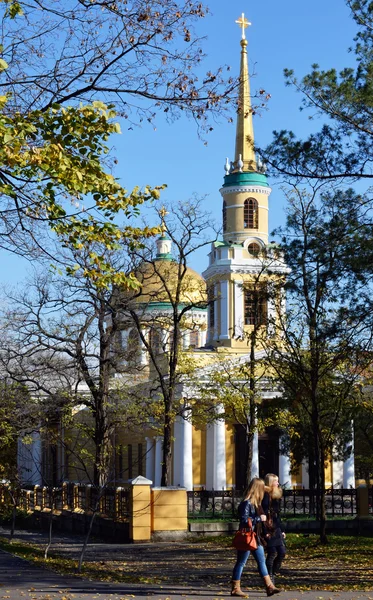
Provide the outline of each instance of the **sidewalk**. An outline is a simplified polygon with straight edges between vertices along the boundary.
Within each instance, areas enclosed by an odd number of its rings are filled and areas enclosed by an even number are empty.
[[[153,580],[163,576],[163,583],[109,583],[92,581],[86,578],[75,576],[66,577],[36,566],[5,552],[0,551],[0,600],[53,600],[57,598],[61,600],[130,600],[134,598],[151,598],[155,600],[212,600],[229,599],[229,580],[234,557],[223,549],[210,550],[202,545],[173,543],[157,544],[119,545],[96,543],[90,545],[86,561],[111,561],[115,569],[123,569],[128,573],[142,571],[145,579],[147,575]],[[292,590],[283,592],[275,597],[281,600],[373,600],[373,591],[335,592],[317,590],[300,592]],[[254,562],[250,560],[241,583],[251,599],[263,599],[267,597],[256,572]],[[82,538],[58,534],[54,537],[53,552],[74,557],[78,555]],[[44,545],[46,535],[42,532],[16,531],[16,538]],[[335,576],[326,564],[322,574],[326,581]],[[8,531],[0,528],[0,536],[8,538]]]

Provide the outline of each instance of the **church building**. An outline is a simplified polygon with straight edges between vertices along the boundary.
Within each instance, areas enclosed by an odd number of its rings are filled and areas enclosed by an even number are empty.
[[[261,333],[255,348],[255,358],[263,353],[260,339],[276,335],[276,313],[287,310],[282,286],[288,271],[278,246],[269,240],[269,200],[271,192],[265,167],[255,154],[247,46],[245,30],[249,24],[243,14],[237,22],[241,27],[240,80],[234,160],[226,159],[224,180],[220,192],[222,199],[222,239],[213,243],[208,258],[208,265],[201,275],[188,268],[183,283],[181,302],[193,300],[196,306],[185,318],[182,340],[182,349],[202,359],[201,378],[205,376],[212,364],[220,361],[248,363],[252,360],[250,336],[255,326]],[[222,417],[203,427],[194,426],[193,418],[177,417],[173,426],[172,459],[172,485],[184,487],[188,490],[244,488],[246,476],[244,469],[246,446],[246,432],[242,426],[224,419],[222,406]],[[157,253],[153,269],[149,265],[141,271],[142,294],[139,298],[138,311],[142,311],[143,335],[159,353],[169,342],[170,331],[150,326],[152,316],[156,315],[159,323],[165,322],[171,308],[167,295],[159,291],[164,278],[177,281],[177,267],[172,258],[172,243],[164,229],[157,242]],[[162,438],[147,432],[139,432],[135,439],[127,432],[119,432],[120,459],[116,468],[118,485],[137,475],[145,475],[156,486],[161,485]],[[280,433],[271,428],[264,433],[255,433],[251,476],[263,476],[268,472],[278,473],[281,484],[287,487],[309,487],[307,465],[300,465],[297,473],[290,473],[290,457],[281,453]],[[327,467],[326,484],[344,488],[355,487],[353,454],[344,462],[333,462]],[[143,375],[150,371],[150,362],[147,350],[138,338],[133,326],[128,319],[121,333],[122,347],[136,346],[135,358],[143,368]],[[268,384],[261,392],[262,401],[269,402],[280,393]],[[33,453],[41,457],[40,440],[35,440]],[[37,478],[36,469],[27,470]],[[209,301],[206,309],[206,297]]]

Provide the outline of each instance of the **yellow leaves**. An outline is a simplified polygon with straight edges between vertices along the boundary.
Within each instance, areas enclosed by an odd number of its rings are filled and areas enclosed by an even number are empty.
[[[113,222],[114,216],[121,211],[127,218],[138,215],[140,204],[158,199],[165,186],[151,187],[147,185],[143,192],[138,186],[129,194],[111,174],[105,171],[102,160],[108,149],[104,142],[114,133],[120,133],[120,126],[111,120],[115,115],[114,110],[98,100],[89,105],[62,108],[55,104],[46,112],[32,111],[26,115],[16,113],[11,116],[1,113],[8,97],[0,96],[0,167],[11,176],[27,180],[32,188],[32,200],[25,210],[29,218],[45,219],[56,234],[62,239],[64,244],[81,249],[90,244],[96,243],[110,250],[116,249],[119,241],[124,240],[133,247],[138,247],[143,239],[157,233],[158,229],[125,227],[121,229]],[[102,287],[110,285],[114,282],[133,287],[138,284],[124,275],[116,273],[98,256],[92,258],[92,268],[84,273]],[[91,195],[99,212],[98,219],[87,218],[82,212],[68,217],[65,209],[60,198],[69,197],[76,203],[85,195]],[[13,199],[16,193],[10,184],[0,184],[0,193]],[[0,62],[0,69],[6,67],[5,61]]]

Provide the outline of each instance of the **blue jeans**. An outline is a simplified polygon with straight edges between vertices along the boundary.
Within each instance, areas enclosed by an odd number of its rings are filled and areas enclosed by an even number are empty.
[[[232,580],[237,581],[241,579],[242,572],[245,565],[250,555],[250,551],[245,551],[237,550],[237,560],[233,570]],[[268,575],[264,550],[263,546],[258,545],[258,548],[254,551],[252,553],[257,564],[259,574],[263,577]]]

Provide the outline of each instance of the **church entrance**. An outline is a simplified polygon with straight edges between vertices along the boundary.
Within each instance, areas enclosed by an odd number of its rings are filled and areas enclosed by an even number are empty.
[[[270,428],[263,434],[259,435],[259,477],[264,478],[267,473],[273,473],[278,474],[279,470],[279,435],[274,428]],[[235,427],[235,477],[236,489],[243,490],[246,485],[246,469],[247,451],[246,430],[242,425],[236,424]]]
[[[259,476],[264,479],[265,475],[268,473],[273,473],[278,475],[279,471],[279,436],[277,432],[270,429],[267,432],[259,436]]]

